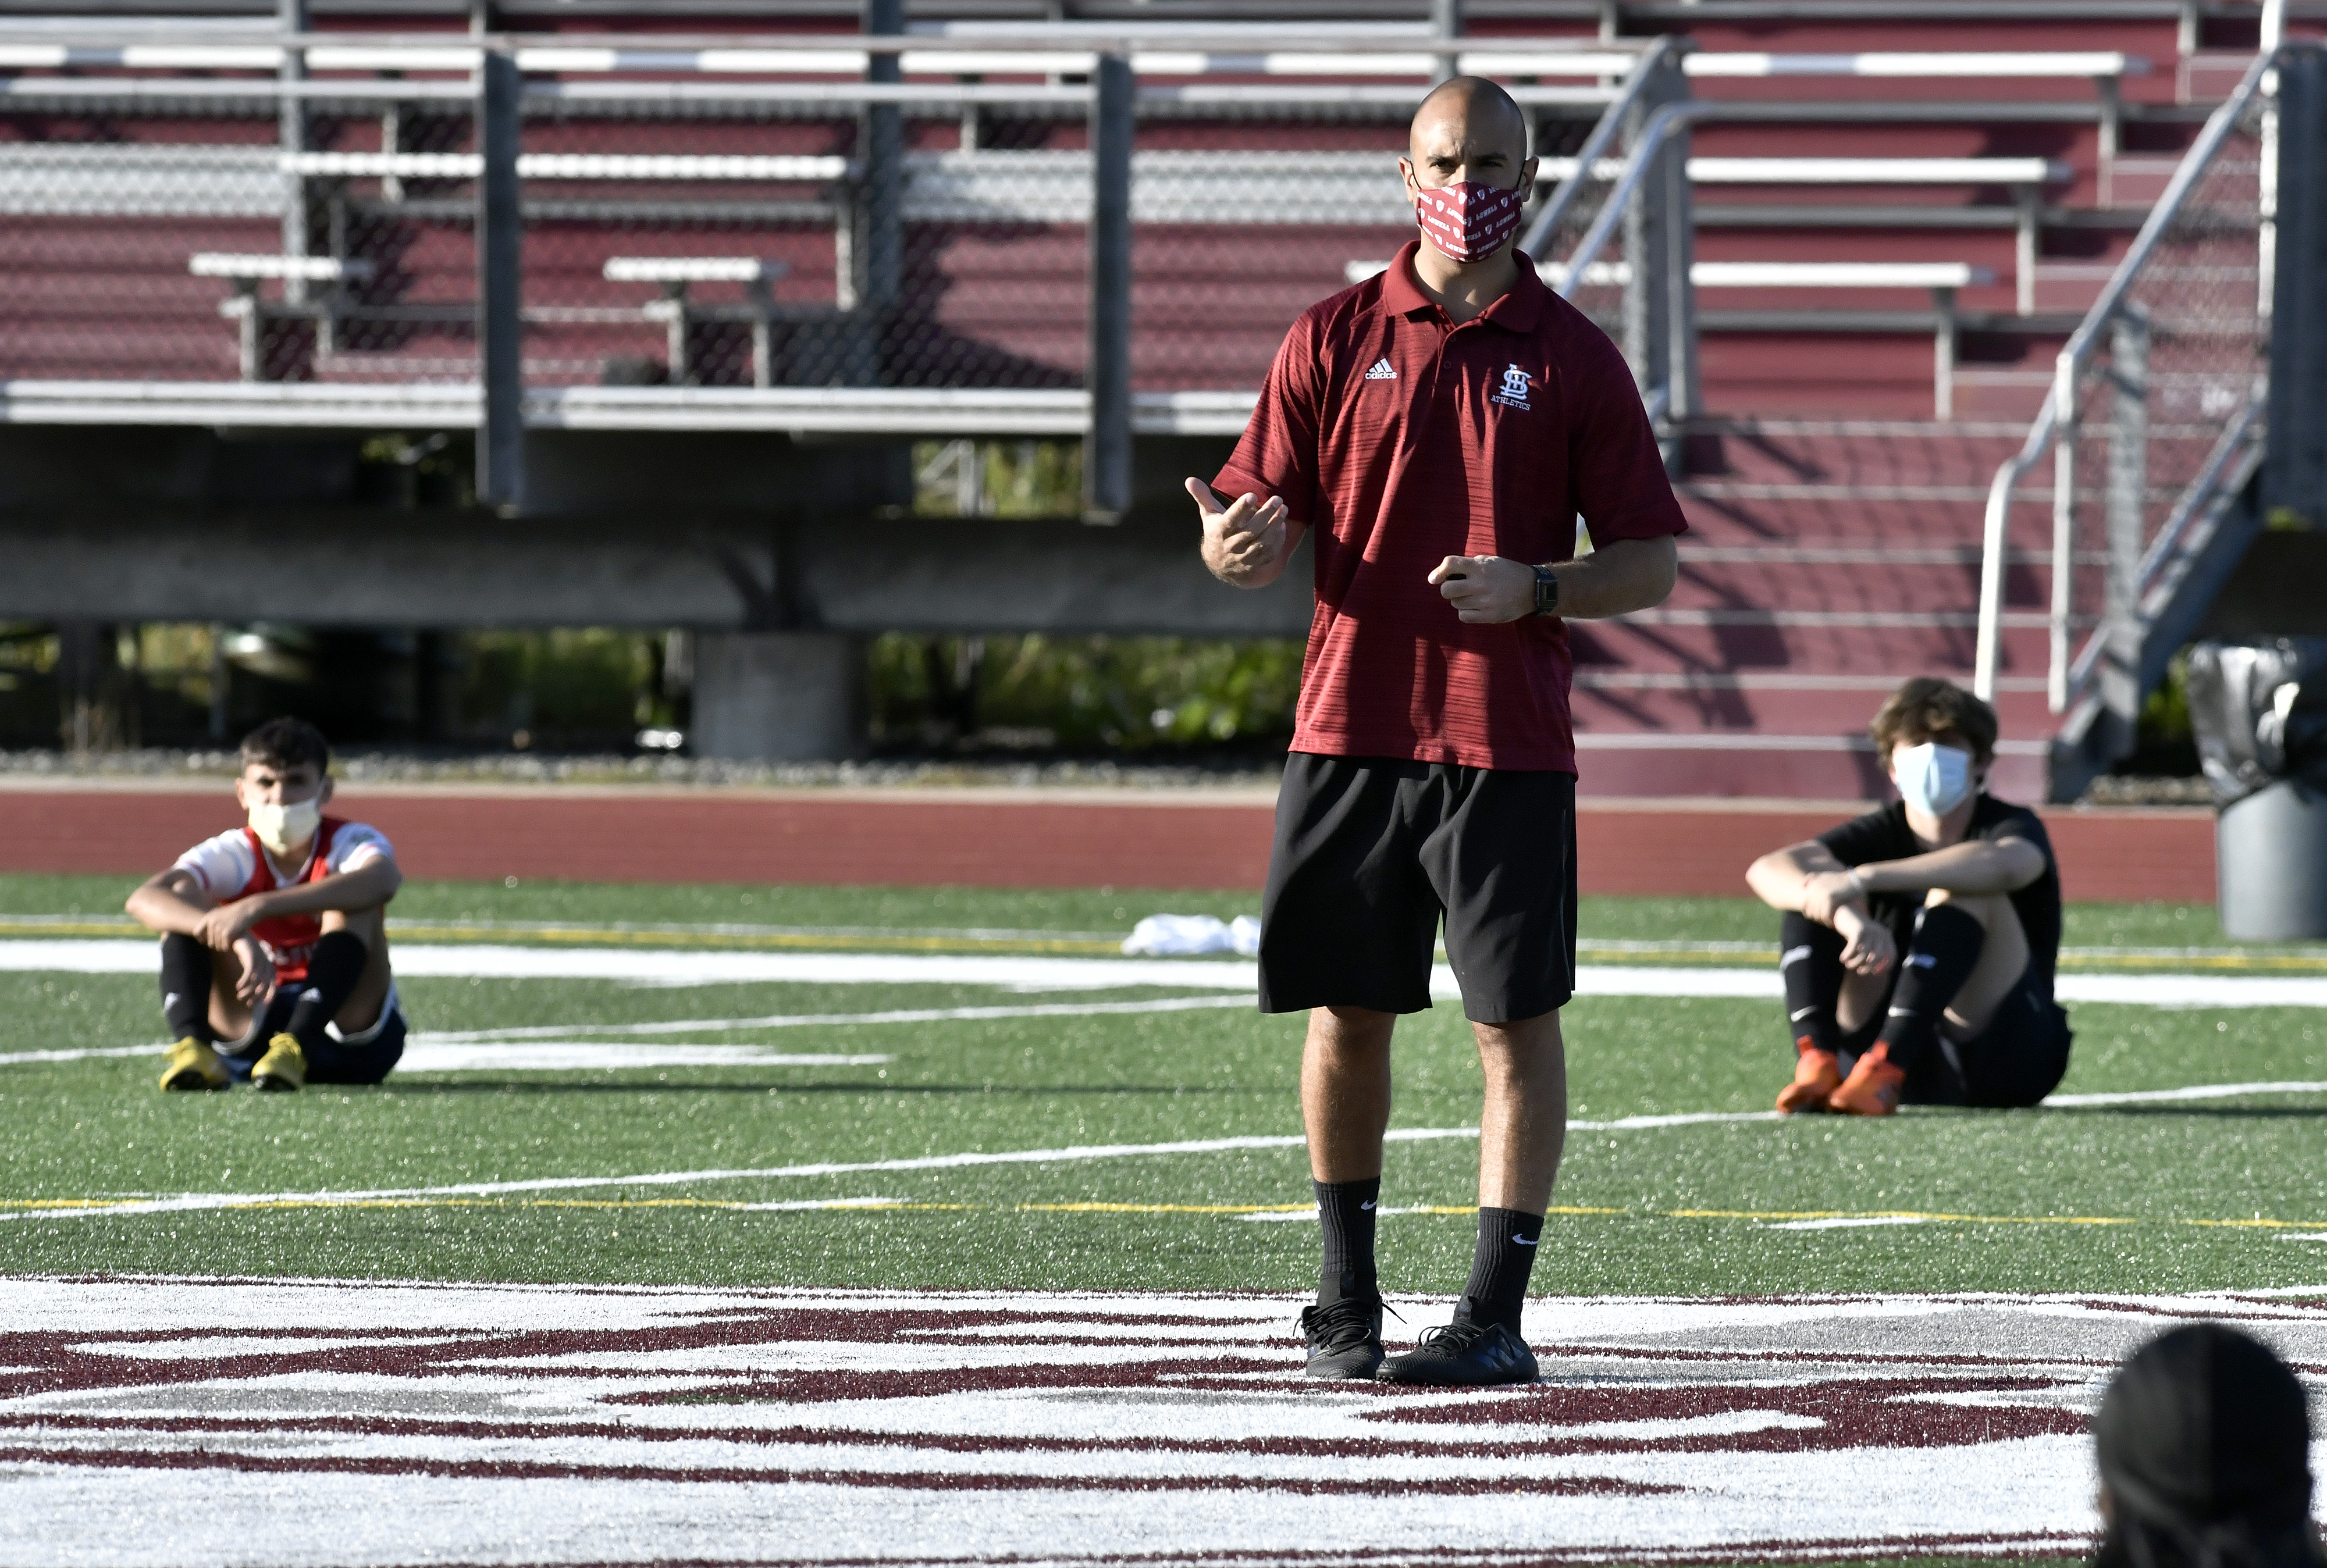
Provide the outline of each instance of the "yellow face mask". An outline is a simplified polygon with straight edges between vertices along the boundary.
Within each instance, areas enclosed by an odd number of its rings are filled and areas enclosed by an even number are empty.
[[[304,846],[313,839],[321,825],[322,807],[317,799],[289,803],[253,805],[248,811],[250,828],[271,853],[281,856]]]

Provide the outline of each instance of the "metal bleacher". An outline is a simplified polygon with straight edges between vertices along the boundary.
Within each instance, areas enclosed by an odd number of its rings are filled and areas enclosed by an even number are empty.
[[[1987,659],[1978,660],[1988,487],[2051,393],[2055,366],[2218,105],[2243,89],[2269,9],[2240,0],[1494,0],[1181,5],[1163,23],[1119,4],[691,6],[687,34],[640,5],[333,1],[197,15],[0,17],[0,427],[477,434],[480,500],[498,504],[513,539],[591,487],[556,480],[559,436],[747,435],[790,446],[960,438],[1080,439],[1090,517],[1177,526],[1172,481],[1238,434],[1285,324],[1412,233],[1393,161],[1418,93],[1449,70],[1500,79],[1531,116],[1545,171],[1525,241],[1551,280],[1623,344],[1665,441],[1694,530],[1674,600],[1651,613],[1574,628],[1584,789],[1602,795],[1864,797],[1881,786],[1860,727],[1883,692],[1911,673],[1979,674],[2005,716],[2003,791],[2039,798],[2051,788],[2064,696],[2058,647],[2101,612],[2056,558],[2099,567],[2092,541],[2010,526],[1990,551]],[[818,588],[815,566],[733,613],[692,589],[573,596],[519,614],[723,629],[1294,630],[1299,603],[1222,608],[1126,574],[1107,611],[1057,591],[964,594],[920,561],[898,561],[888,603]],[[407,625],[478,612],[458,593],[401,613]],[[20,573],[0,613],[57,613]],[[786,544],[762,575],[796,570]]]

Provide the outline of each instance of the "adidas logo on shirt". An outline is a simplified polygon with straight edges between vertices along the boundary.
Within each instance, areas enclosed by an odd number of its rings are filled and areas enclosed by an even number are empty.
[[[1378,360],[1365,372],[1363,378],[1369,381],[1397,379],[1398,375],[1385,356]]]

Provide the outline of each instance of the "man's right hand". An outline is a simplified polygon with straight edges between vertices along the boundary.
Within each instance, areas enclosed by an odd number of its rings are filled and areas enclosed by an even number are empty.
[[[1189,477],[1184,487],[1199,507],[1202,527],[1201,555],[1207,567],[1218,579],[1237,587],[1258,588],[1273,582],[1282,570],[1288,551],[1286,509],[1282,498],[1273,497],[1263,503],[1248,492],[1224,507],[1210,486],[1198,478]]]

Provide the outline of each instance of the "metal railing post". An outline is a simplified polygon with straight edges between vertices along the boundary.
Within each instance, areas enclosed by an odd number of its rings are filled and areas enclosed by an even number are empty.
[[[847,336],[846,382],[862,387],[880,384],[883,344],[888,322],[899,302],[902,270],[902,122],[901,110],[894,103],[871,103],[861,111],[859,148],[863,170],[848,248],[848,301],[857,316]],[[894,37],[904,33],[903,0],[865,0],[863,29],[868,35]],[[869,54],[865,79],[872,84],[895,84],[902,80],[901,56],[878,51]]]
[[[2143,630],[2140,614],[2140,568],[2144,550],[2146,500],[2150,326],[2146,316],[2129,304],[2113,322],[2109,378],[2111,406],[2106,492],[2107,556],[2106,573],[2104,656],[2100,676],[2101,702],[2120,728],[2108,744],[2119,755],[2130,747],[2140,703]]]
[[[285,203],[282,220],[282,246],[285,256],[304,256],[309,253],[309,231],[305,181],[301,175],[286,171],[283,175]],[[281,95],[278,109],[279,150],[287,156],[305,152],[306,115],[304,97],[288,90]],[[278,0],[278,26],[285,35],[305,33],[308,21],[305,0]],[[306,74],[304,52],[285,44],[277,78],[286,85],[302,81]],[[283,280],[285,301],[295,303],[305,300],[305,281],[294,277]]]
[[[1084,509],[1088,520],[1112,523],[1129,509],[1132,485],[1131,372],[1131,208],[1135,93],[1134,73],[1127,54],[1103,51],[1097,59],[1089,135],[1093,178],[1089,271],[1089,344],[1085,380],[1090,406],[1084,456]]]
[[[1458,38],[1463,31],[1462,0],[1431,0],[1431,23],[1433,34],[1441,39]],[[1444,82],[1457,74],[1458,58],[1449,53],[1434,57],[1432,78],[1434,85]]]
[[[2327,152],[2318,142],[2327,132],[2327,58],[2316,45],[2293,45],[2282,51],[2274,100],[2279,132],[2275,160],[2266,155],[2265,171],[2275,173],[2276,275],[2269,279],[2269,397],[2262,499],[2267,512],[2293,512],[2315,526],[2327,521]]]
[[[2048,704],[2051,712],[2060,714],[2067,708],[2070,624],[2073,603],[2076,447],[2081,434],[2078,410],[2079,365],[2073,354],[2064,350],[2058,359],[2053,397],[2057,417],[2054,459],[2050,607],[2048,620]]]
[[[1667,349],[1664,386],[1668,394],[1666,423],[1677,429],[1696,415],[1700,403],[1697,322],[1694,280],[1694,189],[1687,173],[1690,141],[1685,122],[1680,126],[1668,158],[1666,188],[1666,249],[1665,306]],[[1680,455],[1677,445],[1667,455],[1669,463]]]
[[[1673,353],[1673,282],[1669,275],[1677,252],[1689,253],[1694,247],[1673,232],[1675,219],[1689,211],[1685,195],[1676,201],[1673,184],[1686,185],[1688,137],[1686,121],[1671,122],[1659,145],[1649,152],[1652,165],[1634,191],[1622,216],[1624,257],[1628,264],[1622,303],[1622,349],[1643,395],[1665,384]],[[1659,109],[1687,97],[1687,83],[1678,71],[1661,65],[1631,109],[1627,132],[1627,145],[1639,150]]]
[[[476,490],[480,502],[508,513],[521,509],[524,493],[524,432],[522,410],[521,216],[518,160],[521,139],[521,81],[513,53],[488,49],[481,63],[477,115],[483,166],[479,182],[475,241],[478,272],[478,332],[482,406],[476,452]]]

